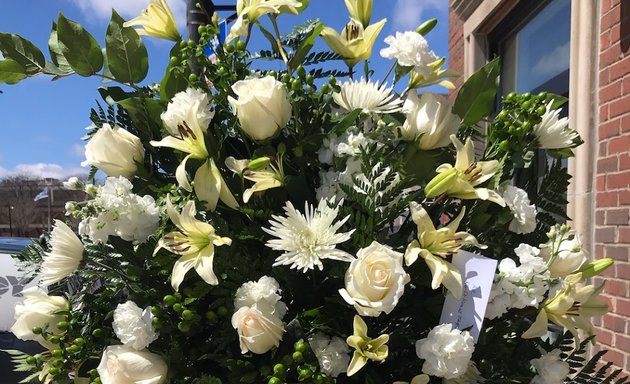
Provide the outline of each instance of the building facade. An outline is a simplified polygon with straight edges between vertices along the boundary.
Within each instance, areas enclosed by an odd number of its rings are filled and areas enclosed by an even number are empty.
[[[573,177],[568,196],[568,212],[574,228],[581,233],[584,246],[594,259],[608,257],[615,259],[615,265],[607,271],[601,280],[606,282],[604,293],[609,302],[610,312],[596,323],[599,344],[609,350],[605,359],[630,373],[630,48],[630,0],[450,0],[449,35],[450,67],[464,75],[455,81],[458,86],[473,72],[495,56],[500,56],[502,63],[500,95],[511,91],[526,92],[549,91],[569,97],[567,114],[570,118],[572,128],[577,130],[585,142],[568,162],[568,168]]]

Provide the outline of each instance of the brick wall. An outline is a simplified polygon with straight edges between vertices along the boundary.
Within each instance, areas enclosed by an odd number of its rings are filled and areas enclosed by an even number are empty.
[[[621,368],[630,371],[630,182],[630,50],[630,2],[626,0],[602,0],[599,57],[599,148],[596,175],[596,200],[595,257],[610,257],[615,259],[615,265],[607,271],[605,292],[611,311],[599,321],[598,339],[609,351],[605,358]]]
[[[453,102],[458,89],[464,80],[464,50],[463,27],[463,23],[459,16],[453,11],[452,7],[450,7],[449,16],[449,61],[448,68],[456,71],[462,75],[456,79],[451,79],[456,87],[456,89],[449,92],[449,97]],[[451,5],[453,1],[451,0]]]

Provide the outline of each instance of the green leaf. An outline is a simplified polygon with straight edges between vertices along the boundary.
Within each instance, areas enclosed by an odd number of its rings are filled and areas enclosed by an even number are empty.
[[[0,83],[9,84],[15,84],[27,77],[25,70],[19,63],[11,59],[0,60]]]
[[[330,132],[339,135],[343,133],[351,126],[355,123],[357,118],[358,118],[362,111],[361,109],[356,109],[348,114],[332,128]]]
[[[495,99],[497,91],[500,71],[500,63],[497,57],[472,75],[462,86],[459,92],[453,107],[453,112],[462,118],[464,124],[471,125],[475,124],[480,121],[483,117],[487,116],[493,111]]]
[[[49,51],[51,58],[52,62],[60,71],[69,73],[72,72],[72,68],[64,56],[59,45],[58,38],[57,27],[57,23],[53,22],[52,28],[48,43]]]
[[[24,68],[26,75],[31,76],[40,73],[45,66],[45,59],[41,51],[29,41],[16,34],[12,34],[0,33],[0,50],[6,59],[11,59],[20,64]]]
[[[395,73],[394,83],[397,83],[400,79],[408,74],[414,67],[412,66],[403,66],[396,64]]]
[[[81,25],[73,21],[66,19],[60,12],[58,20],[58,25],[57,29],[59,48],[73,70],[78,74],[82,76],[90,76],[97,73],[102,69],[104,61],[100,46],[91,34],[84,29]]]
[[[301,43],[299,48],[290,60],[289,64],[290,68],[297,68],[303,61],[306,56],[312,48],[316,39],[324,28],[324,24],[319,21],[314,27],[310,35]]]
[[[258,25],[261,31],[267,40],[270,42],[271,48],[273,51],[279,54],[278,43],[277,45],[276,37],[270,32],[259,22],[255,23]]]
[[[160,83],[160,98],[165,101],[169,100],[178,92],[186,90],[188,84],[187,79],[189,72],[182,74],[173,69],[173,66],[169,63],[164,76]],[[175,44],[170,52],[169,57],[178,56],[180,55],[179,50],[180,52],[179,44]]]
[[[112,10],[112,17],[108,27],[105,39],[106,43],[106,53],[109,70],[118,81],[124,83],[137,83],[142,81],[146,76],[148,72],[148,56],[146,48],[134,28],[123,26],[124,20],[117,14],[115,10]]]

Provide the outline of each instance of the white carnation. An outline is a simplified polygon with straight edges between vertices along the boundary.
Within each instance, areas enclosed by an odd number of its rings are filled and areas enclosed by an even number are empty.
[[[435,327],[431,330],[426,338],[416,342],[416,352],[418,357],[425,360],[422,368],[422,372],[432,376],[442,377],[448,379],[453,379],[466,373],[474,348],[474,342],[472,337],[469,332],[451,328],[453,324],[443,324]]]
[[[533,232],[536,227],[536,209],[535,205],[531,204],[526,192],[519,188],[511,185],[507,185],[502,188],[502,192],[501,194],[506,204],[512,212],[514,217],[509,226],[509,230],[518,234],[525,234]]]
[[[349,348],[345,341],[336,336],[331,338],[322,333],[318,333],[308,338],[308,341],[320,365],[322,372],[334,378],[340,374],[346,372],[350,361]]]
[[[132,301],[127,301],[126,303],[118,305],[113,314],[113,329],[116,335],[123,344],[138,351],[144,350],[149,344],[157,339],[158,335],[155,331],[152,325],[152,316],[148,307],[144,311],[140,308]]]
[[[428,65],[438,60],[438,58],[429,48],[428,43],[424,37],[415,31],[407,31],[405,32],[397,32],[395,36],[389,36],[385,38],[385,43],[389,44],[389,47],[382,49],[380,53],[382,57],[390,59],[396,59],[399,65],[409,67],[414,67],[414,70],[425,78],[430,78],[434,69]]]
[[[476,384],[485,382],[485,379],[482,377],[480,372],[472,361],[470,361],[466,372],[462,375],[452,379],[443,379],[442,384]]]
[[[569,364],[560,358],[561,352],[558,348],[548,353],[544,354],[539,358],[530,360],[530,362],[537,372],[537,376],[532,379],[531,384],[560,384],[564,383],[570,372]]]
[[[237,310],[243,307],[250,307],[261,302],[264,302],[275,310],[271,313],[282,319],[286,313],[287,309],[286,305],[281,300],[280,292],[281,292],[279,284],[273,277],[263,276],[256,282],[250,281],[245,283],[237,290],[234,304],[235,310]]]
[[[161,116],[165,126],[171,135],[178,137],[180,134],[178,126],[185,122],[189,122],[197,121],[201,130],[205,132],[209,124],[215,113],[213,108],[210,104],[208,94],[200,90],[193,88],[188,88],[186,91],[177,93],[168,105],[167,110]]]

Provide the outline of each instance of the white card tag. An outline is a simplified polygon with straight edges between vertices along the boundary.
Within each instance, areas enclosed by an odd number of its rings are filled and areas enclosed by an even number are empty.
[[[440,321],[440,324],[451,323],[456,328],[460,330],[468,329],[476,342],[479,336],[489,299],[497,265],[497,260],[492,259],[469,252],[461,250],[453,256],[452,263],[461,273],[464,287],[464,291],[460,300],[456,298],[450,293],[447,294],[444,305]]]

